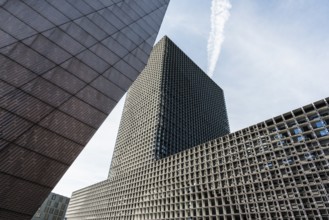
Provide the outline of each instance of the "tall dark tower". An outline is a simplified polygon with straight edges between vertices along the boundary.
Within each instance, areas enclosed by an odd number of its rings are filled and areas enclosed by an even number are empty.
[[[9,0],[0,1],[0,199],[0,219],[11,220],[30,219],[99,127],[145,66],[162,22],[169,0]]]
[[[117,140],[112,160],[108,182],[103,184],[110,186],[118,180],[120,181],[124,179],[128,181],[131,175],[143,175],[152,163],[215,138],[229,133],[229,128],[223,91],[188,57],[167,37],[163,37],[153,49],[146,67],[128,91],[122,117]],[[79,198],[77,202],[74,195],[68,211],[68,218],[89,218],[92,213],[84,213],[87,215],[74,215],[76,202],[80,203]],[[91,193],[95,188],[88,189],[83,193]],[[141,200],[140,196],[135,199]],[[131,205],[136,207],[135,203]]]
[[[167,38],[165,38],[164,52],[162,72],[160,80],[160,96],[157,105],[159,106],[158,113],[158,124],[156,138],[155,157],[158,159],[177,153],[189,148],[226,134],[230,133],[224,97],[223,90],[204,73],[192,60],[173,43]],[[155,74],[151,67],[159,64],[151,61],[149,69],[145,70],[148,74]]]
[[[110,172],[111,176],[115,173],[129,172],[131,167],[135,167],[137,161],[142,163],[154,159],[160,159],[229,133],[229,128],[223,90],[216,84],[185,54],[167,37],[163,37],[154,48],[148,62],[147,66],[129,90],[127,96],[116,145],[113,156]]]

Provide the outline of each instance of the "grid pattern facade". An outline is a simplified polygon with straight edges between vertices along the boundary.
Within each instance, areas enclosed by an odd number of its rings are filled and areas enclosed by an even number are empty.
[[[54,193],[50,193],[47,198],[43,203],[36,213],[34,215],[32,219],[33,220],[64,220],[68,204],[69,204],[70,199],[64,196],[59,195]]]
[[[223,135],[230,133],[224,97],[223,90],[206,75],[201,69],[168,38],[165,38],[165,53],[163,61],[164,65],[162,69],[160,93],[159,120],[157,128],[157,132],[155,150],[156,159],[163,158]],[[149,74],[155,74],[151,66],[149,70]],[[147,64],[152,66],[159,65],[155,62]]]
[[[229,129],[225,105],[224,95],[222,90],[167,37],[163,37],[157,44],[152,52],[148,64],[141,74],[129,90],[126,101],[116,144],[112,160],[109,176],[116,175],[116,173],[122,174],[136,168],[136,161],[142,164],[153,159],[159,159],[173,154],[197,145],[214,138],[229,133]],[[148,149],[144,148],[148,145]]]
[[[161,85],[158,70],[164,69],[165,62],[161,62],[165,56],[165,44],[158,43],[151,55],[150,64],[158,59],[159,64],[145,67],[154,70],[153,74],[147,74],[146,70],[135,82],[128,94],[120,127],[117,147],[123,141],[126,147],[119,152],[117,148],[114,158],[120,158],[123,169],[119,169],[106,180],[73,193],[67,213],[68,220],[94,219],[129,220],[175,220],[179,219],[194,220],[236,220],[240,219],[329,220],[329,125],[329,98],[324,99],[233,133],[222,136],[161,159],[155,159],[154,151],[158,124],[159,120],[154,115],[159,112],[161,105],[155,101],[162,95],[156,92]],[[133,89],[143,85],[149,85],[140,88],[148,99]]]
[[[27,0],[1,0],[0,8],[0,133],[0,219],[30,219],[35,212],[113,108],[145,66],[167,7],[170,0]]]
[[[328,98],[293,111],[208,142],[160,160],[149,162],[129,173],[105,181],[75,192],[72,198],[67,215],[68,219],[179,219],[274,219],[327,220],[329,216],[329,138],[328,133],[329,125],[329,98]]]

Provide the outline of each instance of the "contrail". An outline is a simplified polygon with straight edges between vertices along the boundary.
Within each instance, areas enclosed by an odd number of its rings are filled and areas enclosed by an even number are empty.
[[[221,48],[221,46],[224,40],[224,26],[230,15],[229,11],[232,6],[231,5],[229,1],[230,0],[212,0],[211,13],[211,28],[208,41],[208,74],[211,78],[213,74],[220,54]]]

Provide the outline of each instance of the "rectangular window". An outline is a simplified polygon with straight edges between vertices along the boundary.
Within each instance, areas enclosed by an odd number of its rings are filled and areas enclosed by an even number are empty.
[[[283,164],[292,164],[293,163],[293,159],[289,157],[290,158],[283,159]]]
[[[295,134],[299,134],[303,132],[302,131],[300,128],[295,128],[294,131]]]
[[[327,131],[329,130],[325,129],[320,131],[320,135],[321,137],[326,136],[327,136],[329,132]]]
[[[305,139],[304,136],[300,136],[296,138],[298,139],[297,140],[300,142],[304,140]]]
[[[316,122],[315,124],[316,128],[320,128],[325,126],[326,125],[324,121],[321,120],[321,121]]]
[[[265,167],[272,168],[273,167],[273,163],[272,162],[268,162],[265,166]]]

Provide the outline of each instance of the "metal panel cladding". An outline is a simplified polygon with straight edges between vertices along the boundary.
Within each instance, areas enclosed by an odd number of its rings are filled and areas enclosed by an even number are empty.
[[[0,136],[0,219],[30,219],[35,212],[120,99],[145,66],[170,0],[25,0],[1,0],[0,6]]]

